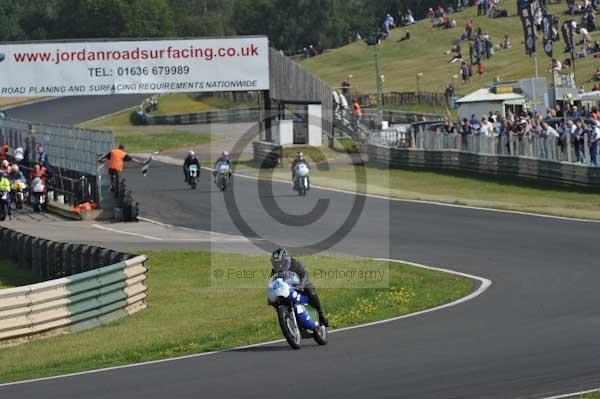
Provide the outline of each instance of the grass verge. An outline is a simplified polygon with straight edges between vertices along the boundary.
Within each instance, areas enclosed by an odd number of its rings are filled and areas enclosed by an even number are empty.
[[[148,309],[109,325],[72,335],[52,338],[0,349],[0,383],[48,376],[221,349],[282,338],[274,311],[266,305],[266,289],[215,288],[211,286],[211,267],[264,267],[269,264],[266,256],[177,251],[149,252],[148,286],[149,290]],[[389,289],[318,289],[333,325],[339,327],[391,317],[433,307],[462,297],[473,289],[473,281],[461,277],[391,262],[389,266]],[[344,258],[328,256],[302,258],[307,265],[317,265],[326,271],[344,265],[360,265],[364,267],[387,268],[387,263],[358,258]]]
[[[192,93],[177,93],[159,97],[159,110],[151,115],[162,115],[203,112],[226,109],[257,106],[254,104],[241,104],[233,103],[222,97],[215,97],[202,94]]]
[[[174,131],[158,131],[160,132],[137,130],[122,130],[115,135],[115,142],[124,144],[128,152],[151,152],[159,150],[166,150],[192,147],[208,143],[212,140],[211,134],[172,130]]]
[[[527,212],[566,217],[600,220],[600,197],[597,192],[587,191],[575,191],[570,188],[544,186],[537,183],[520,182],[508,179],[477,177],[456,173],[447,173],[408,169],[390,169],[368,166],[355,166],[360,169],[364,168],[367,176],[367,193],[401,199],[421,200],[496,209]],[[355,167],[341,166],[328,170],[314,170],[311,176],[312,183],[320,186],[352,191],[356,190]],[[251,163],[245,163],[235,169],[239,172],[258,176],[258,169]],[[272,178],[287,180],[291,179],[290,172],[286,169],[276,168]]]
[[[9,260],[0,258],[0,289],[16,287],[30,284],[38,281],[34,275],[29,271],[20,269],[14,264]]]

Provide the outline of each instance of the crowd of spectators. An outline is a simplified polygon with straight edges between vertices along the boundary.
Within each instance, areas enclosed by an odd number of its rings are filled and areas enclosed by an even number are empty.
[[[470,118],[460,118],[454,124],[446,116],[441,127],[444,133],[460,133],[465,143],[467,135],[491,137],[526,137],[553,138],[564,155],[571,147],[573,158],[576,162],[585,163],[585,145],[589,148],[590,160],[593,165],[600,166],[600,111],[595,107],[580,112],[577,106],[567,106],[566,116],[559,107],[547,110],[545,117],[539,113],[523,113],[516,115],[509,109],[503,117],[498,111],[479,117],[472,114]],[[538,157],[545,160],[548,156],[549,147],[540,144]],[[509,154],[511,147],[506,147]]]

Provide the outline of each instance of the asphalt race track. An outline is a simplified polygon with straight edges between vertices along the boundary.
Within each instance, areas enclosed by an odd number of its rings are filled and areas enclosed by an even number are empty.
[[[353,398],[378,397],[409,398],[539,398],[600,387],[600,332],[599,250],[600,224],[488,211],[368,198],[354,229],[330,250],[339,253],[411,261],[477,275],[492,280],[492,285],[483,295],[463,304],[417,317],[333,334],[327,347],[317,347],[309,343],[300,351],[289,350],[285,342],[198,357],[44,381],[0,387],[0,397],[7,398],[183,398],[216,397],[224,398],[307,397]],[[136,169],[127,172],[128,184],[142,205],[143,216],[176,225],[237,235],[236,223],[241,216],[261,237],[289,246],[308,244],[324,239],[347,219],[355,196],[313,188],[305,199],[296,197],[287,183],[273,183],[273,194],[258,193],[256,180],[235,177],[234,192],[240,215],[232,220],[226,208],[223,193],[219,193],[204,169],[198,191],[187,190],[179,166],[155,163],[146,179]],[[321,199],[331,200],[324,216],[312,225],[290,227],[273,219],[263,208],[262,201],[274,200],[285,212],[305,214]],[[285,223],[299,218],[280,216]]]
[[[37,102],[27,105],[10,109],[7,112],[10,118],[36,122],[69,125],[73,125],[87,121],[101,116],[106,115],[131,107],[141,104],[144,99],[148,97],[147,95],[113,95],[109,96],[91,96],[63,97],[45,101]]]

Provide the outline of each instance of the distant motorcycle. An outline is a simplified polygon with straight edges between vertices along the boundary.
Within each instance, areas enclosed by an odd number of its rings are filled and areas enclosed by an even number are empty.
[[[198,165],[194,164],[190,164],[188,168],[188,183],[193,191],[197,188],[197,184],[199,179],[199,170]]]
[[[30,198],[31,204],[33,208],[34,212],[38,213],[46,209],[46,187],[43,181],[40,177],[35,177],[31,183]]]
[[[216,183],[220,190],[224,192],[227,188],[229,184],[231,175],[231,170],[230,166],[226,163],[222,162],[217,165],[216,170]]]
[[[268,303],[276,309],[278,316],[279,325],[286,340],[293,349],[300,349],[302,338],[312,338],[320,345],[326,345],[328,342],[328,336],[327,327],[319,323],[317,314],[313,309],[308,306],[308,298],[302,294],[302,291],[294,288],[294,283],[299,281],[298,276],[294,273],[287,272],[284,277],[279,274],[273,276],[269,282],[268,287]]]
[[[305,162],[300,162],[295,166],[294,185],[294,190],[298,192],[299,196],[305,196],[308,189],[310,189],[310,170],[308,166]]]

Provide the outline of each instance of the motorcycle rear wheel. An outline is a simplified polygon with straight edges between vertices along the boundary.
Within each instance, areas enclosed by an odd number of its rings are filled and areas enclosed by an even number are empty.
[[[283,334],[286,340],[291,347],[296,350],[301,348],[301,342],[302,338],[301,334],[299,330],[295,325],[289,309],[285,306],[281,306],[277,308],[277,310],[279,323]]]

